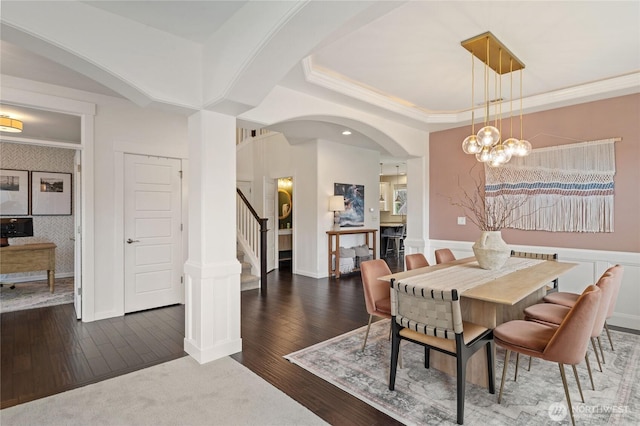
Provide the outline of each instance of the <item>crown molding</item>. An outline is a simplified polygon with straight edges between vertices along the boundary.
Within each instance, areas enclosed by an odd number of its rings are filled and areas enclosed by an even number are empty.
[[[327,69],[314,65],[312,55],[302,61],[304,75],[307,82],[398,114],[423,123],[432,124],[459,124],[470,123],[472,117],[471,110],[441,113],[426,111],[413,104],[381,93],[371,88],[345,78]],[[629,94],[640,92],[640,71],[633,73],[541,94],[527,97],[523,99],[523,111],[532,112]],[[477,118],[482,113],[483,107],[479,107],[474,110]]]

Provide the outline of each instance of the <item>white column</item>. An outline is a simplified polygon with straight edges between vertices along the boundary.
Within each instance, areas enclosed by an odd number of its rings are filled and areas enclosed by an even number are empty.
[[[186,304],[184,350],[200,363],[205,363],[242,350],[240,331],[240,280],[241,266],[236,257],[235,174],[235,134],[236,122],[234,117],[208,111],[201,111],[189,117],[188,124],[189,134],[189,257],[185,264]]]
[[[428,156],[424,156],[417,158],[412,158],[407,160],[407,193],[408,199],[407,204],[408,208],[407,221],[407,236],[404,242],[405,248],[405,254],[417,253],[418,252],[427,254],[425,250],[427,250],[425,238],[428,242],[429,210]]]

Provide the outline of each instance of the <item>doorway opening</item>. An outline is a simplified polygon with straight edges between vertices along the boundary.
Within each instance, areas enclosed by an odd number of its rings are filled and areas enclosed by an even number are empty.
[[[284,177],[278,179],[277,191],[278,193],[277,212],[278,220],[278,265],[279,269],[291,272],[293,268],[293,231],[294,227],[293,220],[293,177]]]

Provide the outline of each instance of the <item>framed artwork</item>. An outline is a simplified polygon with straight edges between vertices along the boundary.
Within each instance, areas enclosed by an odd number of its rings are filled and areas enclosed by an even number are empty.
[[[72,207],[72,177],[71,173],[66,173],[31,171],[32,201],[32,215],[71,215]]]
[[[364,185],[334,183],[334,195],[343,195],[345,200],[345,211],[340,212],[340,227],[357,227],[364,226],[365,209],[364,206]]]
[[[29,215],[29,172],[26,170],[20,170],[0,169],[0,216]]]

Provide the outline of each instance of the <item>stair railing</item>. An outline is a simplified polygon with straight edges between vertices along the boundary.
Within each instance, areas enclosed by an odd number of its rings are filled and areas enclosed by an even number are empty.
[[[268,219],[260,217],[239,188],[237,188],[236,206],[237,218],[237,228],[238,234],[245,246],[248,248],[250,257],[259,264],[260,270],[260,284],[261,292],[266,292],[267,286],[267,231],[268,233],[267,223]]]

